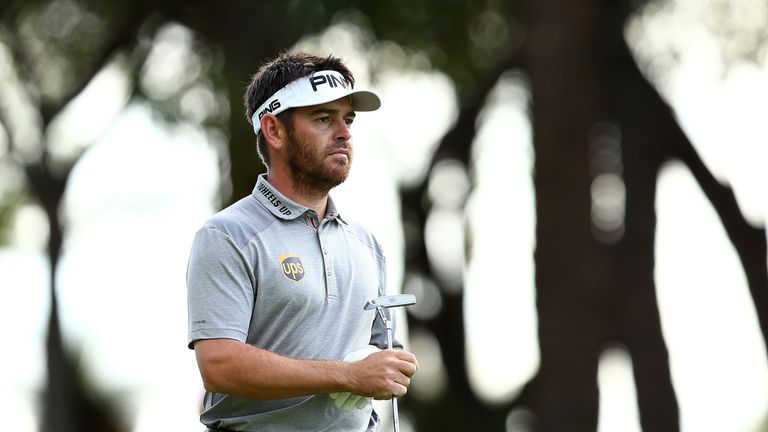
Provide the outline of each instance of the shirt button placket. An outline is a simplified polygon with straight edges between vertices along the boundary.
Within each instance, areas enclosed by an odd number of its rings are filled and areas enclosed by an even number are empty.
[[[338,295],[338,291],[335,283],[333,279],[333,271],[332,260],[327,247],[325,245],[322,238],[323,236],[319,234],[320,240],[320,245],[322,253],[322,257],[324,265],[326,272],[326,284],[327,294],[329,298],[336,298]]]

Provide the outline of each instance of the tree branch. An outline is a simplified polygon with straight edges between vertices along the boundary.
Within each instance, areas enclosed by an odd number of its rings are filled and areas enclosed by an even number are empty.
[[[752,227],[746,220],[741,212],[732,189],[721,184],[707,168],[686,136],[680,130],[675,145],[676,155],[687,165],[698,183],[718,214],[729,238],[733,244],[743,266],[756,311],[759,325],[768,349],[768,269],[766,269],[767,252],[765,228]]]

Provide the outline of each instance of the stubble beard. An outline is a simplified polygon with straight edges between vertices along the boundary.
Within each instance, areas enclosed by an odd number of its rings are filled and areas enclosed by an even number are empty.
[[[305,196],[320,197],[324,196],[334,187],[344,182],[349,174],[352,161],[352,146],[346,142],[336,143],[330,148],[326,144],[319,152],[318,145],[305,141],[289,131],[287,145],[289,167],[291,171],[295,190]],[[332,166],[328,166],[326,161],[329,149],[347,148],[348,154],[346,163],[333,161]]]

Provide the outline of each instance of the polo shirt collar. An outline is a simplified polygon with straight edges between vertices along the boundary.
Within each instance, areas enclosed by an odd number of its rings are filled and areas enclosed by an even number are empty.
[[[297,218],[311,210],[291,200],[284,195],[266,180],[266,174],[260,174],[253,190],[252,195],[268,210],[274,215],[279,218],[287,220],[292,220]],[[326,219],[337,219],[346,224],[339,214],[333,201],[329,196],[326,214]]]
[[[326,211],[326,219],[329,220],[336,219],[340,222],[346,225],[347,223],[342,217],[339,213],[332,198],[329,195]]]

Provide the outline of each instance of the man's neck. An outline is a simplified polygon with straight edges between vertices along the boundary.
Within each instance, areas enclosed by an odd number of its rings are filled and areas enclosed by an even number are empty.
[[[297,185],[295,180],[288,173],[270,170],[267,175],[266,178],[269,183],[289,199],[299,204],[316,211],[318,215],[319,220],[323,220],[327,211],[328,199],[328,191],[314,191],[304,185]]]

